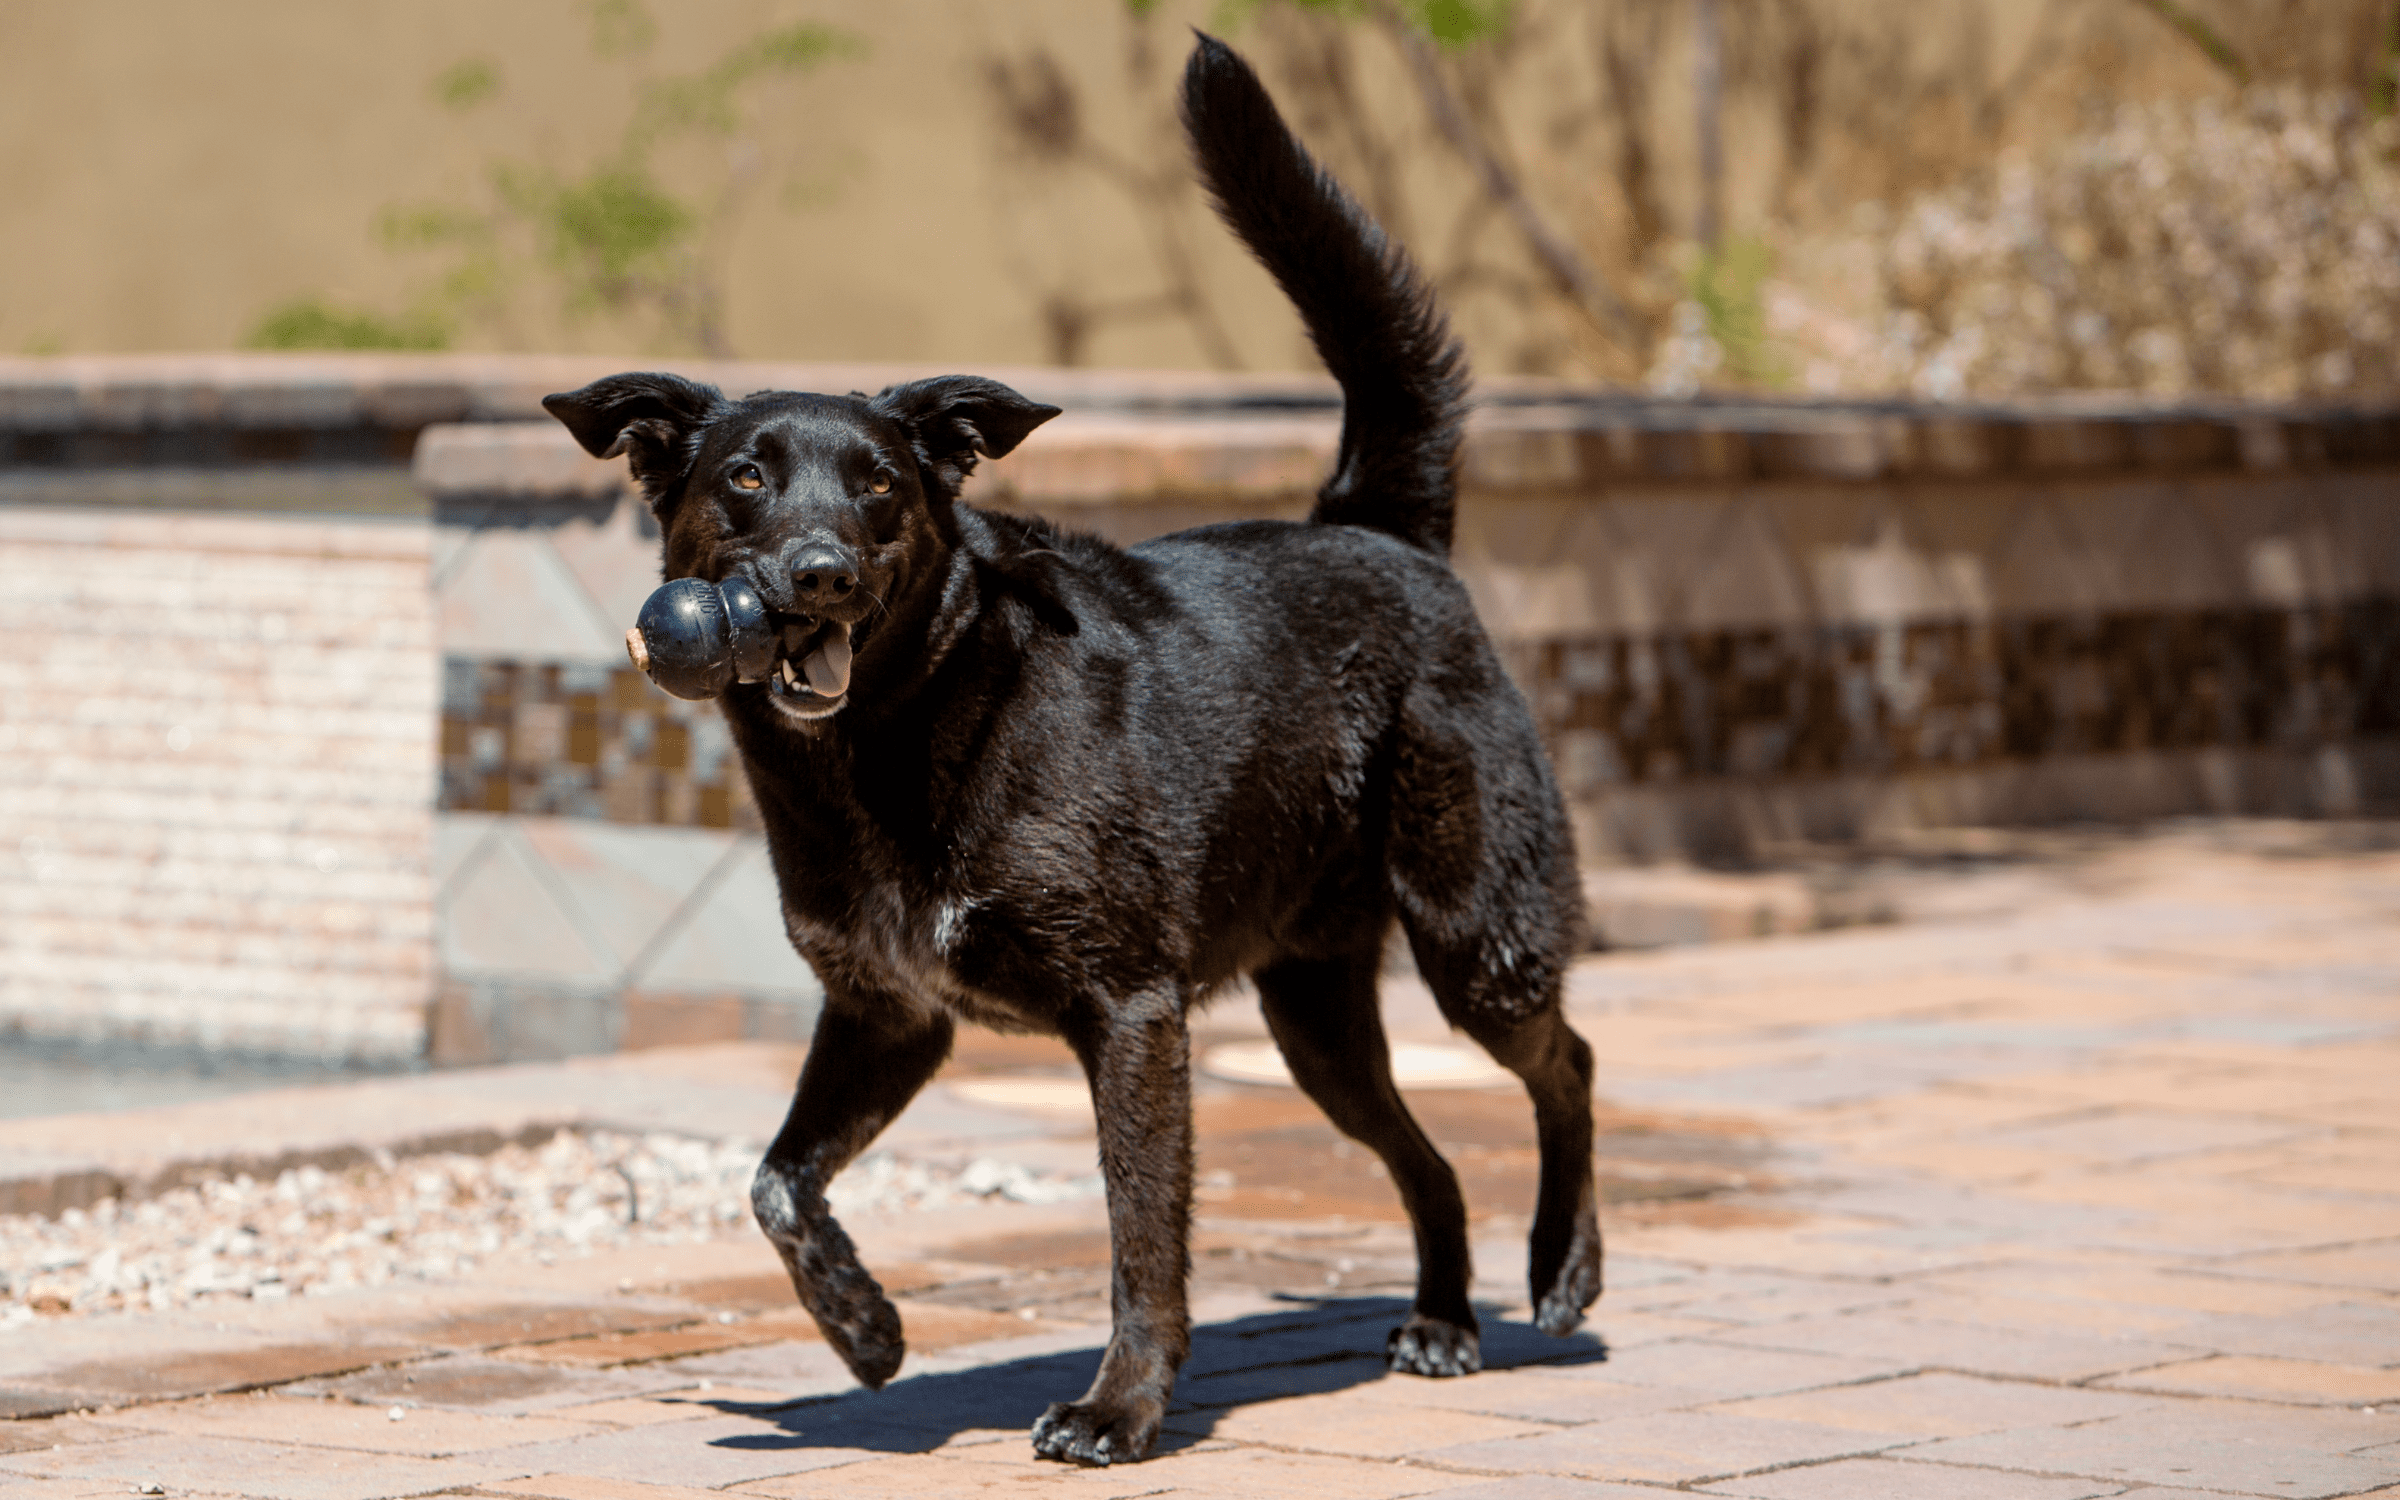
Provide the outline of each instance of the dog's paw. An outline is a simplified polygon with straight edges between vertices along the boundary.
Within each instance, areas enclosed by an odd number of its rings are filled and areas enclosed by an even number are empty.
[[[1438,1378],[1470,1374],[1482,1369],[1479,1336],[1474,1329],[1414,1312],[1406,1322],[1392,1332],[1387,1341],[1387,1364],[1394,1371]]]
[[[1037,1457],[1092,1466],[1138,1461],[1146,1457],[1158,1433],[1164,1405],[1146,1402],[1140,1408],[1118,1409],[1101,1402],[1052,1403],[1034,1425],[1031,1434]]]
[[[899,1371],[907,1350],[900,1314],[870,1275],[854,1268],[850,1274],[831,1278],[831,1285],[820,1285],[809,1306],[828,1342],[859,1381],[870,1389],[879,1389]]]
[[[1584,1321],[1584,1313],[1600,1296],[1602,1281],[1602,1254],[1596,1226],[1579,1226],[1562,1266],[1548,1288],[1535,1290],[1535,1322],[1543,1332],[1561,1338],[1575,1331]]]

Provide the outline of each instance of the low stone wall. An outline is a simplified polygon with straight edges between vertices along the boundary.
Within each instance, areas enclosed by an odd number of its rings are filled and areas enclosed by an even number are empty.
[[[2400,807],[2400,429],[2364,416],[2049,408],[1961,413],[1530,399],[1481,411],[1468,439],[1454,563],[1536,708],[1590,859],[1749,861],[1786,842],[1841,840],[1917,827],[2227,813],[2345,815]],[[454,693],[445,720],[445,796],[453,806],[618,808],[619,819],[745,826],[747,800],[716,724],[620,675],[615,635],[656,580],[640,513],[530,515],[520,482],[516,513],[478,533],[516,572],[576,577],[595,604],[574,694],[530,658],[477,668],[483,694]],[[1216,519],[1303,515],[1339,434],[1334,414],[1287,406],[1246,416],[1071,412],[973,480],[971,496],[1125,542]],[[580,455],[550,426],[434,430],[419,474],[437,493],[461,471],[507,491],[509,474],[557,476]],[[491,654],[548,626],[502,621],[463,599],[445,610],[475,611]],[[596,464],[584,474],[595,502],[616,476]],[[554,755],[562,723],[579,749]]]
[[[436,657],[424,527],[356,520],[0,506],[0,753],[0,1029],[387,1062],[419,1054],[434,952],[429,807],[434,790]]]
[[[610,360],[425,357],[0,361],[0,618],[18,648],[0,661],[0,1027],[441,1062],[574,1052],[712,1035],[805,1035],[817,991],[783,942],[746,792],[714,712],[668,699],[625,668],[620,635],[657,579],[655,532],[614,465],[590,461],[539,413],[538,397],[620,367]],[[2400,807],[2400,412],[2052,403],[1978,409],[1642,399],[1498,382],[1470,427],[1455,562],[1545,727],[1589,860],[1745,861],[1782,844],[1931,826],[2222,812],[2347,815]],[[994,371],[1069,413],[974,479],[971,497],[1126,541],[1216,519],[1303,515],[1339,433],[1335,394],[1323,380]],[[691,371],[731,388],[867,389],[921,370],[749,366]]]

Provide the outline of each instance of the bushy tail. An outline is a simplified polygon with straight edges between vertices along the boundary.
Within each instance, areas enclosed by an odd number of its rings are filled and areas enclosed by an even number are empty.
[[[1293,137],[1251,68],[1222,43],[1202,33],[1185,71],[1181,110],[1202,178],[1224,218],[1294,301],[1320,356],[1343,389],[1345,408],[1338,464],[1320,492],[1311,520],[1375,528],[1445,556],[1451,543],[1455,502],[1455,462],[1465,414],[1468,377],[1464,357],[1432,295],[1403,251]]]

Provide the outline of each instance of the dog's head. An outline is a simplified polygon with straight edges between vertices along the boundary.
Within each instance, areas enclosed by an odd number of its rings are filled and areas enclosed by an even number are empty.
[[[746,576],[754,583],[780,632],[779,659],[767,682],[737,692],[760,691],[782,716],[797,723],[826,718],[849,704],[852,652],[872,662],[876,629],[925,589],[937,588],[959,538],[953,504],[978,455],[1003,456],[1057,411],[988,379],[953,375],[892,386],[872,397],[769,392],[732,400],[712,388],[662,373],[616,375],[542,402],[595,457],[624,453],[664,532],[664,578]]]

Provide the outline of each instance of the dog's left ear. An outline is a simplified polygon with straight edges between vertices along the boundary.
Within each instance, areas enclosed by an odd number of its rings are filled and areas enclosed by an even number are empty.
[[[937,477],[945,493],[953,495],[975,466],[977,452],[997,458],[1013,450],[1035,427],[1060,414],[1060,408],[1034,402],[1000,383],[980,377],[951,375],[889,386],[870,400],[870,408],[908,429],[919,458]]]
[[[545,396],[541,405],[565,425],[584,450],[601,459],[627,453],[630,469],[661,517],[672,508],[691,467],[699,434],[726,406],[720,390],[660,372],[611,376],[574,391]]]

